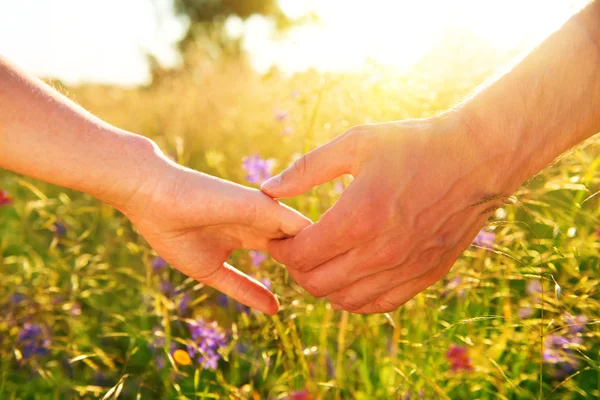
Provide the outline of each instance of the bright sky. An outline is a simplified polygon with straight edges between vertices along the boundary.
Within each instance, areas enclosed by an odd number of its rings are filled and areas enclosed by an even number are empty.
[[[488,41],[494,48],[505,49],[540,40],[558,27],[589,0],[507,0],[501,1],[449,0],[278,0],[285,13],[292,17],[311,11],[320,16],[320,23],[292,29],[282,38],[276,36],[271,22],[260,17],[253,17],[245,22],[231,18],[226,26],[231,34],[243,34],[245,48],[250,52],[255,68],[263,72],[274,64],[286,71],[299,71],[313,66],[323,70],[350,70],[360,68],[368,58],[382,64],[403,68],[412,65],[449,29],[461,29]],[[185,30],[185,23],[173,16],[169,0],[0,0],[0,53],[28,71],[38,75],[57,77],[69,83],[85,81],[132,84],[148,82],[149,74],[144,54],[152,53],[168,66],[178,62],[174,44]]]

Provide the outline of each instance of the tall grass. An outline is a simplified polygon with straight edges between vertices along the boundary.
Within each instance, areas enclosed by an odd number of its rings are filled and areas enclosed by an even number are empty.
[[[598,147],[579,148],[522,187],[490,220],[487,229],[496,235],[491,248],[473,246],[464,253],[447,277],[396,311],[386,315],[360,316],[333,310],[326,301],[312,299],[271,258],[255,268],[246,252],[235,252],[234,263],[260,279],[269,278],[282,303],[281,313],[271,318],[247,310],[170,268],[153,268],[155,254],[121,214],[89,196],[5,172],[0,172],[0,187],[15,199],[13,205],[0,207],[0,399],[90,398],[377,399],[381,398],[472,399],[571,399],[600,397],[599,341],[598,250],[598,200],[593,195],[600,186]],[[243,157],[252,154],[275,159],[279,170],[300,154],[329,140],[355,124],[427,116],[453,105],[494,71],[490,69],[461,71],[458,65],[440,74],[424,67],[402,77],[373,66],[360,74],[327,75],[310,72],[287,78],[275,72],[261,77],[237,62],[202,60],[186,71],[164,76],[152,87],[131,89],[90,86],[62,89],[83,106],[117,126],[151,137],[179,163],[244,184]],[[191,340],[190,327],[195,320],[216,321],[227,336],[228,344],[219,349],[222,359],[214,371],[194,361],[191,365],[178,364],[173,357],[174,348],[187,350]],[[338,199],[340,178],[288,203],[315,220]],[[452,371],[446,352],[452,344],[466,347],[473,370]],[[568,338],[569,344],[553,363],[543,357],[552,337]],[[22,334],[32,324],[40,327],[33,354],[25,354],[27,341]],[[565,315],[589,317],[582,329]],[[289,111],[283,121],[274,116],[281,110]],[[180,307],[185,294],[191,299],[188,307]],[[542,290],[531,290],[539,280]]]

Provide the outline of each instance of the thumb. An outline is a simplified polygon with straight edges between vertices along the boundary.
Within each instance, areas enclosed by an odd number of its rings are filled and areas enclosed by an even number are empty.
[[[297,160],[289,167],[277,175],[264,182],[261,186],[261,191],[274,198],[293,197],[304,193],[316,186],[334,179],[344,174],[353,172],[353,168],[356,164],[356,145],[357,141],[355,132],[348,131],[332,141],[307,153]]]

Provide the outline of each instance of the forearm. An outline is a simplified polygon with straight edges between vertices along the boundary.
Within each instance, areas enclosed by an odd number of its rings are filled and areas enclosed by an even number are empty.
[[[92,115],[39,80],[27,76],[0,58],[0,167],[55,184],[86,192],[118,207],[137,191],[147,190],[161,158],[160,152],[149,139],[117,129]]]
[[[497,177],[500,191],[509,194],[528,178],[536,173],[562,153],[600,130],[600,0],[595,2],[573,17],[562,28],[547,39],[507,74],[482,90],[457,109],[475,142],[485,144],[486,157],[493,161],[503,177]]]

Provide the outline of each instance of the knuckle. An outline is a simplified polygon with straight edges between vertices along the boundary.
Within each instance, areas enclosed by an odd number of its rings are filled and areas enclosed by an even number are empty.
[[[395,304],[394,302],[384,299],[378,299],[373,302],[373,307],[376,311],[378,313],[384,313],[391,312],[395,310],[400,307],[401,304]]]
[[[303,271],[306,269],[304,258],[301,253],[295,252],[288,257],[289,261],[286,265],[296,270]]]
[[[364,302],[360,298],[350,292],[349,294],[345,294],[340,296],[337,302],[342,308],[349,311],[356,310],[362,307]]]
[[[304,288],[311,296],[319,298],[324,297],[326,294],[319,282],[314,279],[309,279],[302,283],[302,285]]]

